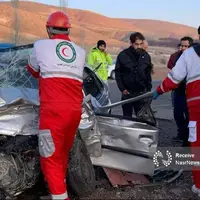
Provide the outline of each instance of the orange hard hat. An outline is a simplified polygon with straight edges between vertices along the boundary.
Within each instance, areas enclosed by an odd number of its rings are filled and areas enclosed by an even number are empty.
[[[71,25],[69,21],[69,18],[64,12],[58,11],[56,12],[55,12],[51,14],[50,15],[47,21],[46,26],[48,27],[63,28],[67,28],[65,29],[71,28]]]

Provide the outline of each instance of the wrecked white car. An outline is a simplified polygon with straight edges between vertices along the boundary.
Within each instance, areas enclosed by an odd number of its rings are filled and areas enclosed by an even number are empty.
[[[156,121],[153,115],[149,104],[141,110],[137,119],[127,119],[120,116],[111,115],[111,107],[104,112],[94,112],[95,108],[91,101],[91,97],[97,101],[100,106],[109,106],[111,103],[108,96],[108,88],[91,69],[86,66],[84,72],[84,85],[83,89],[85,96],[82,117],[74,144],[70,156],[69,175],[68,179],[69,185],[77,196],[81,196],[89,194],[95,190],[95,180],[94,165],[104,167],[140,174],[148,175],[152,177],[155,173],[155,170],[152,157],[157,148],[158,140],[158,130]],[[28,55],[34,45],[26,45],[11,48],[4,50],[0,50],[0,145],[0,187],[9,195],[14,197],[28,188],[32,187],[38,179],[40,172],[37,136],[38,130],[38,110],[39,106],[38,95],[38,82],[26,71],[25,67],[28,62]]]

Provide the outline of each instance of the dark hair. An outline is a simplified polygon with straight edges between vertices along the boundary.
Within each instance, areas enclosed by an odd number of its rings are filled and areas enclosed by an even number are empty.
[[[182,38],[181,37],[181,41],[189,41],[189,44],[192,45],[193,43],[193,39],[190,37],[186,36]]]
[[[97,42],[97,46],[99,49],[99,46],[104,45],[106,48],[106,42],[104,40],[100,40]]]
[[[136,40],[145,40],[145,37],[139,32],[134,32],[136,33],[132,33],[130,36],[130,39],[131,43],[135,43]]]
[[[197,30],[198,30],[198,34],[200,35],[200,25]]]

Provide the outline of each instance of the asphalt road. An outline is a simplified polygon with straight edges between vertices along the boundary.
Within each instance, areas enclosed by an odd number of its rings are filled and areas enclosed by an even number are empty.
[[[157,100],[153,101],[152,102],[152,109],[156,111],[156,116],[157,118],[166,119],[173,119],[172,105],[171,98],[171,94],[170,92],[160,96]],[[109,80],[109,88],[111,101],[112,103],[120,101],[121,97],[121,93],[118,88],[115,80]],[[116,114],[120,114],[122,113],[121,106],[117,107],[112,110],[112,113]],[[153,89],[154,89],[159,85],[160,81],[153,81]]]

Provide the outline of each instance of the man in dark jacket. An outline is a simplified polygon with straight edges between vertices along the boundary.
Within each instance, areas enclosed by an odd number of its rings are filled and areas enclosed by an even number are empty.
[[[130,47],[124,50],[118,55],[115,68],[116,81],[119,89],[122,93],[122,100],[128,99],[142,94],[146,92],[151,90],[152,86],[151,72],[152,68],[151,59],[150,55],[143,49],[143,43],[145,38],[141,33],[137,32],[130,35],[130,43],[131,43]],[[133,109],[134,109],[136,116],[141,109],[145,105],[145,100],[141,100],[136,102],[123,105],[122,107],[123,111],[123,116],[132,117]]]
[[[178,129],[178,133],[176,137],[172,138],[174,140],[183,140],[183,145],[181,146],[187,146],[189,145],[188,140],[189,133],[188,126],[189,120],[187,104],[186,97],[186,82],[184,79],[180,84],[178,88],[177,88],[173,91],[172,98],[174,109],[174,118],[176,122]],[[181,38],[181,50],[178,51],[171,55],[171,56],[168,63],[168,68],[171,69],[174,67],[177,61],[185,50],[189,48],[193,43],[193,39],[190,37],[185,37]]]
[[[178,56],[179,58],[182,52],[181,45],[182,44],[178,44],[177,47],[177,51],[172,54],[171,55],[168,61],[167,68],[171,70],[175,65],[175,63],[177,59]]]

